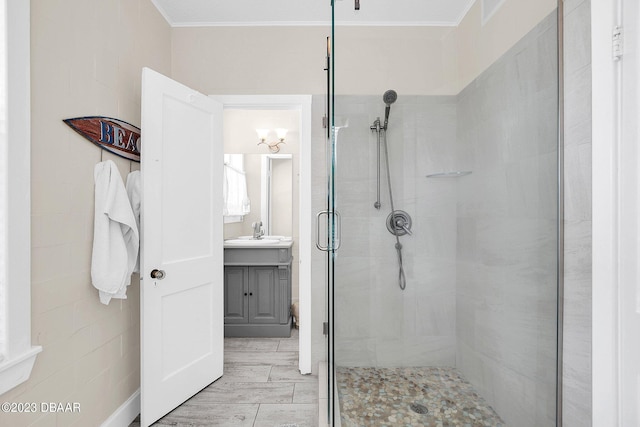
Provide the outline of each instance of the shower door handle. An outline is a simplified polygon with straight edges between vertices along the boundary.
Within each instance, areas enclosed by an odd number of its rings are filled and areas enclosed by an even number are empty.
[[[329,251],[329,246],[322,246],[320,243],[320,220],[323,215],[328,215],[330,211],[326,210],[317,213],[316,217],[317,219],[317,225],[316,242],[316,246],[319,250],[324,251]]]
[[[339,249],[341,245],[341,216],[337,210],[332,211],[328,210],[324,210],[317,213],[317,225],[316,242],[316,246],[319,250],[328,252],[332,250],[334,251]],[[327,220],[329,219],[329,215],[333,215],[334,221],[336,234],[334,236],[333,242],[335,243],[335,247],[331,247],[331,245],[324,246],[320,244],[320,220],[323,215],[327,215]]]

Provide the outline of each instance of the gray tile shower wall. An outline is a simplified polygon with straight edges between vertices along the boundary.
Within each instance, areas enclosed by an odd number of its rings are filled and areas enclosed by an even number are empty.
[[[565,30],[565,133],[564,142],[565,165],[564,169],[565,185],[565,268],[563,376],[563,426],[568,427],[588,427],[592,425],[591,354],[591,312],[592,308],[591,289],[592,277],[591,273],[592,203],[591,124],[591,61],[590,0],[565,0],[564,20]]]
[[[340,130],[337,139],[338,165],[336,177],[338,204],[342,219],[342,245],[336,260],[336,363],[340,366],[453,366],[455,362],[455,291],[456,217],[455,182],[426,180],[425,175],[455,168],[456,114],[456,98],[443,96],[415,96],[399,93],[397,102],[392,105],[387,136],[394,207],[408,212],[413,218],[412,235],[401,237],[407,286],[403,292],[398,285],[398,264],[394,237],[386,228],[385,221],[391,210],[383,148],[381,160],[381,209],[376,211],[376,134],[369,129],[376,117],[385,116],[382,94],[386,88],[382,88],[378,96],[337,96],[336,101],[336,115],[348,119],[348,127]]]
[[[554,13],[549,16],[459,94],[457,100],[457,158],[460,169],[473,171],[473,175],[458,178],[457,201],[456,366],[505,421],[506,425],[531,426],[555,425],[556,297],[557,119],[557,26]]]

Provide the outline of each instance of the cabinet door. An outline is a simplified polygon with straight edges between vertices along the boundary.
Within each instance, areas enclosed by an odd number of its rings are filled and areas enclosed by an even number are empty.
[[[271,324],[279,322],[278,302],[279,298],[278,271],[278,267],[249,267],[249,322],[257,324],[262,323],[266,323]]]
[[[225,323],[248,323],[249,318],[248,313],[248,267],[225,267],[224,272],[224,309]]]

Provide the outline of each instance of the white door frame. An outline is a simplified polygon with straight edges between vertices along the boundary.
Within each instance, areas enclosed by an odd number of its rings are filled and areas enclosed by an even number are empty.
[[[638,212],[624,212],[624,206],[639,205],[640,196],[627,185],[621,185],[622,173],[630,167],[637,167],[638,159],[630,159],[620,155],[623,148],[622,130],[625,126],[620,117],[621,103],[621,62],[612,61],[612,31],[615,24],[622,25],[622,7],[627,0],[591,0],[592,81],[593,182],[592,293],[592,425],[596,427],[625,426],[623,405],[629,397],[623,394],[622,381],[628,373],[621,362],[629,357],[628,348],[623,345],[624,333],[630,325],[625,323],[623,296],[632,294],[638,278],[628,280],[637,274],[634,265],[628,262],[629,254],[626,248],[633,247],[638,238],[637,229],[626,227],[624,220],[630,215],[638,216]]]
[[[299,251],[299,304],[300,318],[299,341],[299,369],[302,374],[308,374],[312,373],[311,364],[311,250],[312,223],[311,216],[312,210],[311,163],[311,105],[312,99],[311,95],[209,95],[214,99],[222,103],[224,109],[266,110],[270,109],[289,110],[300,110],[299,182],[299,241],[297,242]]]

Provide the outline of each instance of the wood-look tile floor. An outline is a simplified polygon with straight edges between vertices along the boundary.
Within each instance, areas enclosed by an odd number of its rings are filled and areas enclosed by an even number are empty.
[[[281,427],[316,427],[318,423],[318,376],[300,375],[298,368],[298,331],[294,329],[290,338],[225,338],[225,361],[223,377],[211,384],[155,423],[154,426],[212,426]],[[139,418],[128,427],[140,427]]]

